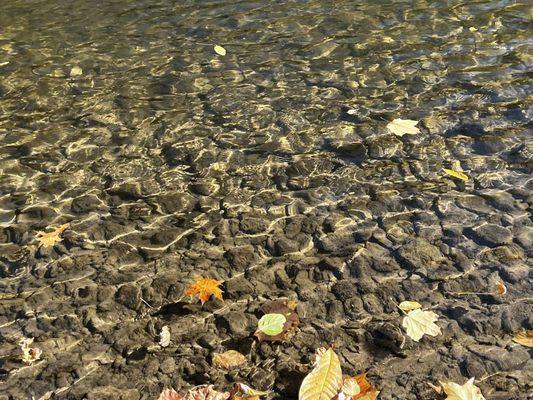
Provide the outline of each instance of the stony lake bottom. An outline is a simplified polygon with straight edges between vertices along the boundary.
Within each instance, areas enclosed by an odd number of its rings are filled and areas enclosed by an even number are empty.
[[[183,392],[196,385],[212,384],[224,391],[235,381],[271,392],[270,399],[294,399],[319,347],[333,345],[346,375],[365,372],[384,400],[443,399],[432,386],[447,380],[463,383],[472,376],[487,400],[526,400],[531,393],[533,378],[532,350],[512,341],[515,332],[533,328],[531,181],[532,160],[531,3],[524,1],[333,1],[71,0],[3,0],[0,12],[0,400],[97,399],[155,400],[167,386]],[[275,298],[296,301],[300,323],[292,339],[279,343],[259,341],[253,336],[264,303]],[[437,314],[442,334],[415,342],[404,334],[398,302],[413,299]],[[222,280],[224,303],[212,298],[202,306],[196,299],[181,297],[196,276]],[[212,355],[232,348],[248,358],[247,365],[228,371],[212,365]],[[386,127],[397,118],[418,121],[418,134],[397,136]],[[18,341],[30,337],[43,354],[32,364],[23,363]],[[37,233],[70,223],[55,246],[38,246]],[[169,326],[171,342],[166,348],[157,344],[162,326]],[[444,174],[443,167],[467,174],[466,181]],[[225,56],[214,51],[214,45],[224,46]],[[499,294],[496,285],[503,284],[508,292]]]

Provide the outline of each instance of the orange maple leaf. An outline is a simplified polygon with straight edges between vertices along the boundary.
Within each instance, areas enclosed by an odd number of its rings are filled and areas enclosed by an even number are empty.
[[[185,292],[182,297],[198,295],[202,305],[208,300],[211,295],[219,299],[224,302],[222,295],[222,290],[218,287],[224,282],[213,279],[200,277],[195,279],[195,283],[189,286]]]
[[[57,228],[51,232],[39,231],[36,232],[38,236],[35,236],[38,242],[39,240],[40,246],[46,247],[50,247],[62,241],[61,235],[70,225],[70,223],[66,223],[61,225]]]

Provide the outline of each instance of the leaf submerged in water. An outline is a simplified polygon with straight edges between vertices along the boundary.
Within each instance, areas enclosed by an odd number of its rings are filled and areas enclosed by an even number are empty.
[[[397,118],[399,119],[395,119],[387,125],[387,129],[392,133],[398,136],[402,136],[406,134],[419,134],[420,130],[416,126],[419,121],[412,120],[406,119],[406,120]]]
[[[226,49],[223,47],[219,45],[215,45],[214,47],[214,51],[218,54],[222,56],[225,56],[226,54]]]
[[[468,181],[469,177],[465,174],[459,171],[457,171],[450,169],[443,168],[443,171],[447,174],[451,176],[464,181]]]

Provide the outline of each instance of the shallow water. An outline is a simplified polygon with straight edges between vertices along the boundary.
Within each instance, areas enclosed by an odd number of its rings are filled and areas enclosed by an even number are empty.
[[[382,257],[382,251],[415,269],[397,250],[416,238],[432,243],[450,261],[460,251],[486,284],[502,274],[502,267],[478,259],[480,253],[501,245],[515,246],[521,266],[527,265],[531,242],[531,93],[531,6],[525,1],[197,1],[10,1],[3,2],[0,17],[0,284],[4,306],[0,323],[3,338],[15,344],[22,333],[44,343],[53,340],[61,350],[73,343],[90,352],[113,339],[94,344],[85,328],[88,314],[128,320],[150,312],[144,302],[156,307],[176,299],[191,275],[209,275],[225,280],[248,274],[259,265],[270,265],[280,257],[288,265],[313,257],[351,262],[362,249]],[[73,385],[74,378],[61,382],[53,370],[38,383],[17,380],[8,388],[13,398]],[[70,221],[64,241],[53,249],[36,249],[35,231]],[[420,120],[418,135],[393,136],[385,126],[395,118]],[[444,268],[419,271],[422,279],[441,280],[469,269],[452,261]],[[178,281],[163,293],[153,289],[154,281],[171,268]],[[445,176],[441,168],[461,170],[471,178],[466,183]],[[124,284],[133,286],[133,300],[113,293]],[[45,328],[38,318],[62,321],[68,328]],[[12,376],[20,365],[10,360],[1,367],[5,376]],[[504,229],[497,235],[477,231],[487,223]],[[375,267],[399,280],[407,276],[394,268]],[[224,57],[213,52],[216,43],[228,51]],[[71,315],[77,323],[64,322]]]

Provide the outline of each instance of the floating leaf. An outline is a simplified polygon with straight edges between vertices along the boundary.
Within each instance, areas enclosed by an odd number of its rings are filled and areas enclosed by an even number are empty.
[[[421,308],[422,306],[421,304],[415,301],[404,301],[400,303],[398,307],[403,311],[409,311]]]
[[[284,316],[286,320],[284,324],[281,332],[275,335],[270,335],[264,332],[259,329],[255,332],[255,336],[260,340],[271,341],[286,341],[295,333],[299,320],[296,310],[297,302],[286,300],[276,300],[266,303],[261,309],[261,311],[266,314],[280,314]]]
[[[387,125],[387,129],[392,133],[398,136],[402,136],[405,134],[419,134],[420,130],[416,126],[418,123],[418,121],[406,119],[407,120],[399,119],[395,119]]]
[[[283,330],[286,321],[286,317],[282,314],[273,313],[271,314],[266,314],[259,320],[258,325],[258,331],[259,331],[267,335],[272,336],[280,334]]]
[[[211,295],[217,298],[223,302],[222,291],[219,287],[223,282],[213,279],[207,278],[196,278],[194,284],[188,287],[183,296],[184,297],[198,295],[202,305],[208,300]]]
[[[226,54],[226,49],[223,47],[219,45],[215,45],[214,47],[214,51],[218,54],[222,56],[225,56]]]
[[[212,360],[214,365],[218,367],[228,369],[244,364],[248,361],[245,356],[237,351],[233,350],[229,350],[223,353],[215,353]]]
[[[403,319],[402,326],[406,329],[407,335],[417,342],[426,334],[432,336],[438,336],[441,332],[441,328],[434,323],[439,317],[436,313],[429,311],[423,311],[419,309],[416,309],[409,312]]]
[[[39,348],[30,346],[34,342],[34,338],[24,338],[19,341],[19,343],[22,353],[22,361],[28,364],[32,364],[36,361],[40,359],[42,352]]]
[[[460,385],[456,383],[452,382],[440,382],[443,389],[447,396],[445,400],[485,400],[485,399],[480,390],[480,389],[473,384],[475,378],[470,378],[464,385]]]
[[[57,228],[51,232],[37,231],[37,235],[40,235],[36,239],[40,242],[40,246],[46,247],[50,247],[62,241],[62,239],[60,236],[64,230],[65,230],[69,227],[70,223],[66,223],[61,225]]]
[[[518,333],[514,336],[512,340],[517,343],[527,347],[533,347],[533,330],[527,330]]]
[[[159,342],[158,342],[161,347],[165,347],[169,346],[170,342],[170,331],[168,327],[169,326],[163,326],[159,335]]]
[[[326,351],[322,349],[317,350],[317,360],[313,369],[304,379],[299,390],[299,400],[330,400],[337,395],[342,386],[342,374],[339,359],[331,347]]]
[[[443,168],[443,171],[447,174],[451,176],[464,181],[468,181],[469,177],[465,174],[459,171],[457,171],[450,169]]]
[[[165,389],[160,395],[158,399],[159,400],[185,400],[184,396],[179,395],[174,389]]]

